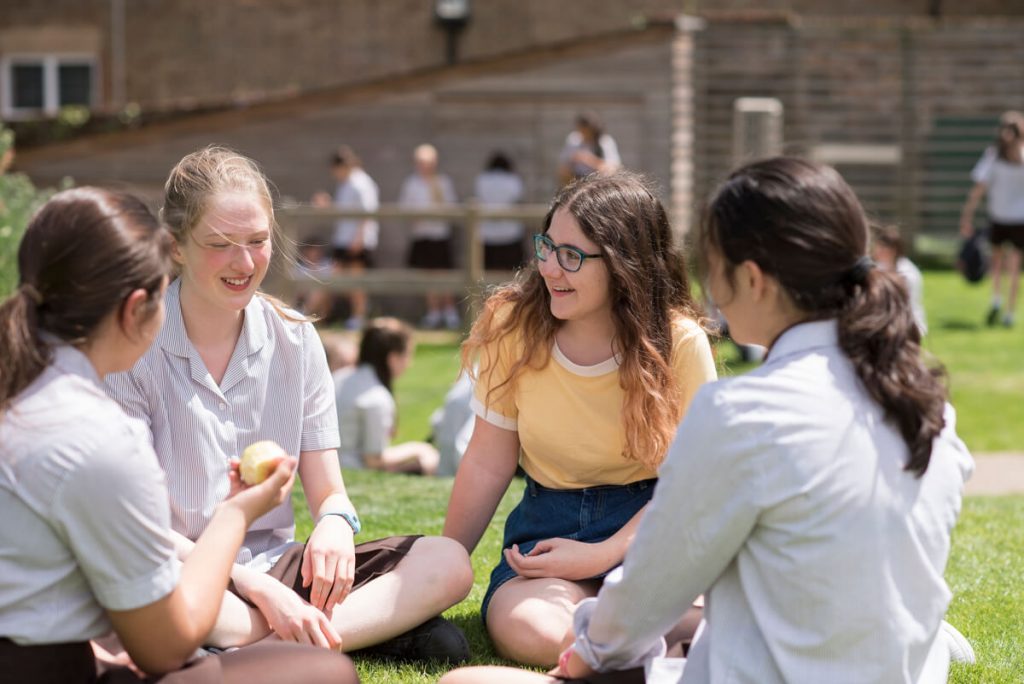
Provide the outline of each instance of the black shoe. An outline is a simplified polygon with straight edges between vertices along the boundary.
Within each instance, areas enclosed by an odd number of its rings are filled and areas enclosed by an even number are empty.
[[[990,328],[996,325],[999,319],[1000,310],[1000,306],[994,304],[989,311],[986,318],[986,323]]]
[[[448,620],[438,616],[431,619],[409,631],[380,644],[362,649],[351,655],[363,654],[397,660],[425,660],[446,661],[451,664],[459,664],[468,661],[470,656],[469,645],[462,631]]]

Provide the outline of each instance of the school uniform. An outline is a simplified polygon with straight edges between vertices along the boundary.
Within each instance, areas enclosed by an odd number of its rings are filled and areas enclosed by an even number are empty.
[[[169,533],[171,516],[164,476],[142,423],[125,415],[117,403],[108,397],[90,360],[76,348],[57,343],[52,362],[0,418],[0,508],[4,513],[0,529],[0,672],[11,681],[40,682],[58,681],[97,682],[97,665],[89,642],[114,631],[107,612],[136,610],[168,597],[178,585],[182,568]],[[252,681],[274,681],[287,672],[330,676],[333,681],[356,681],[350,661],[339,655],[291,645],[277,645],[268,651],[264,646],[228,659],[202,658],[171,674],[145,680],[187,683],[223,681],[226,674],[253,673]],[[115,668],[104,676],[120,682],[138,680],[127,668]]]
[[[165,323],[152,347],[129,372],[107,376],[107,390],[129,414],[147,423],[158,459],[167,476],[173,529],[194,541],[206,527],[218,505],[229,492],[228,465],[252,442],[273,439],[289,454],[299,456],[302,452],[338,448],[339,441],[333,384],[322,344],[311,323],[285,320],[265,298],[255,295],[245,308],[242,331],[221,382],[216,384],[185,331],[180,302],[180,279],[167,288]],[[294,545],[295,524],[291,499],[287,499],[251,525],[236,561],[258,571],[269,571]],[[391,568],[407,553],[416,537],[381,540],[395,555]],[[371,551],[378,557],[377,541],[357,545],[357,585],[361,583],[360,551]]]
[[[361,469],[366,467],[362,457],[369,454],[382,454],[390,444],[396,421],[397,407],[393,395],[381,382],[370,364],[362,364],[356,367],[344,369],[334,376],[339,427],[341,431],[341,445],[339,449],[339,459],[342,469]]]
[[[598,597],[581,603],[575,615],[578,653],[600,670],[619,670],[655,662],[665,648],[660,637],[699,594],[705,593],[706,629],[693,645],[683,671],[647,682],[917,682],[928,660],[943,656],[937,634],[952,594],[942,577],[950,550],[950,535],[960,510],[963,484],[973,469],[972,459],[955,432],[955,412],[947,406],[945,428],[934,442],[930,465],[921,478],[904,469],[909,454],[900,434],[865,390],[839,345],[835,320],[796,325],[779,337],[763,366],[747,374],[703,387],[697,394],[661,469],[659,486],[621,567],[607,578]]]

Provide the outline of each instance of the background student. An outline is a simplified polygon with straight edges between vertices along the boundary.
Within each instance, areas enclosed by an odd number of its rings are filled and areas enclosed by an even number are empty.
[[[973,186],[963,207],[960,222],[961,235],[969,237],[974,233],[973,216],[983,197],[988,196],[989,239],[993,248],[991,263],[993,294],[986,322],[990,327],[1000,322],[1008,328],[1014,324],[1015,311],[1024,242],[1024,114],[1009,110],[1001,116],[995,144],[986,150],[972,171]],[[1003,296],[1004,279],[1006,290],[1006,298],[1004,303]]]
[[[395,472],[426,475],[435,475],[439,461],[438,451],[430,443],[414,441],[391,445],[397,426],[397,407],[393,393],[393,383],[405,372],[412,360],[414,352],[411,328],[395,318],[377,318],[369,322],[362,335],[357,362],[354,367],[335,376],[336,401],[341,441],[339,456],[342,468],[366,468]]]

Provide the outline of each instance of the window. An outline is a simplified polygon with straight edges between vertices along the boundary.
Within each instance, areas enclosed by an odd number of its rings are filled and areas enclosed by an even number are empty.
[[[73,105],[92,106],[97,102],[96,71],[95,58],[85,55],[28,54],[24,55],[7,55],[0,62],[0,80],[2,87],[0,94],[0,112],[5,118],[22,119],[56,115],[62,107]]]

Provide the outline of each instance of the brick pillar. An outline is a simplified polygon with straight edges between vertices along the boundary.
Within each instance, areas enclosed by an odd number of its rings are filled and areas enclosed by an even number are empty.
[[[671,212],[674,229],[679,236],[684,236],[695,223],[695,203],[697,199],[694,195],[695,181],[695,80],[696,34],[705,27],[705,21],[697,17],[681,14],[676,20],[676,31],[672,44],[671,157]]]

